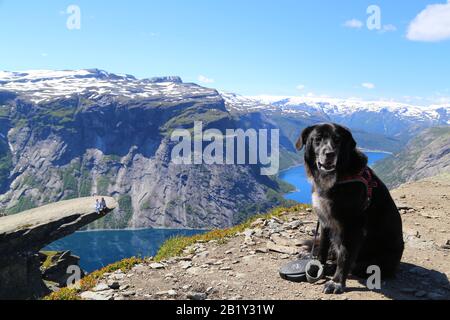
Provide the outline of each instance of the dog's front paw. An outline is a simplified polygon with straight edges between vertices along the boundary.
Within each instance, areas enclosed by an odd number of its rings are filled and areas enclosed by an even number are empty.
[[[342,285],[331,280],[326,283],[324,288],[323,293],[328,294],[340,294],[344,293],[344,289],[345,289],[343,285]]]

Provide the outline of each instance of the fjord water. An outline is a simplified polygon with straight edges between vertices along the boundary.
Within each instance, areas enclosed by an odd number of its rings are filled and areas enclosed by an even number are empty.
[[[311,193],[312,187],[310,183],[308,182],[304,166],[299,166],[283,171],[279,177],[284,181],[289,183],[295,187],[297,191],[287,194],[285,197],[286,199],[293,200],[298,202],[307,204],[311,204]],[[377,152],[365,152],[369,159],[369,165],[371,166],[377,162],[389,156],[389,153]]]
[[[141,230],[109,230],[78,232],[72,235],[57,241],[46,248],[44,250],[55,251],[62,251],[69,250],[74,254],[80,257],[80,265],[82,269],[88,272],[92,272],[110,264],[132,256],[141,257],[147,257],[154,256],[165,241],[170,238],[178,236],[190,236],[205,232],[204,230],[145,229]]]
[[[79,232],[58,241],[49,246],[44,250],[59,251],[70,250],[72,253],[81,257],[80,265],[84,271],[91,272],[107,265],[129,257],[136,256],[145,257],[154,256],[162,244],[168,239],[177,236],[189,236],[206,232],[203,230],[180,230],[158,229],[146,229],[144,230],[123,230]],[[296,191],[285,196],[288,199],[294,200],[303,203],[311,203],[311,186],[307,180],[304,167],[302,166],[292,168],[281,173],[280,178],[296,187]],[[374,152],[369,152],[368,155],[370,165],[388,156],[386,153]]]

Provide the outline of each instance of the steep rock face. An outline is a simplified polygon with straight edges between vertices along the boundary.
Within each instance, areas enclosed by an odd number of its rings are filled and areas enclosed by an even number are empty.
[[[42,280],[40,268],[41,264],[39,250],[53,242],[70,234],[100,218],[116,208],[117,204],[113,198],[105,198],[108,209],[101,214],[95,213],[95,200],[92,196],[88,198],[65,201],[30,210],[19,214],[0,218],[0,299],[26,299],[39,297],[50,292]]]
[[[450,127],[437,127],[424,130],[416,137],[400,152],[376,164],[374,168],[377,172],[390,187],[396,187],[404,183],[409,182],[417,181],[421,179],[438,175],[444,173],[450,173]]]
[[[131,76],[119,76],[96,70],[70,72],[7,74],[3,89],[11,90],[15,93],[4,92],[0,107],[4,118],[10,125],[4,136],[5,156],[7,178],[2,180],[3,186],[0,197],[0,211],[13,214],[45,203],[95,194],[107,194],[117,198],[120,209],[112,215],[94,224],[90,228],[155,227],[186,227],[197,228],[229,226],[260,210],[264,210],[281,202],[280,185],[272,179],[261,176],[257,165],[176,165],[171,160],[171,152],[175,144],[170,139],[171,131],[180,128],[192,129],[194,121],[202,121],[204,129],[213,128],[221,130],[239,128],[241,123],[229,113],[221,96],[214,90],[191,84],[185,84],[177,77],[137,80]]]

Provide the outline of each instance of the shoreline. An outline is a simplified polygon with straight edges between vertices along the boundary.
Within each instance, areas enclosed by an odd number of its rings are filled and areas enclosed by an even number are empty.
[[[152,230],[173,231],[201,231],[208,232],[214,230],[212,229],[204,229],[184,228],[127,228],[123,229],[103,229],[85,230],[74,232],[77,233],[84,233],[105,232],[112,232],[117,231],[121,232],[130,231],[148,231]]]
[[[365,153],[381,153],[385,154],[394,155],[394,153],[392,152],[380,150],[367,149],[363,148],[359,148],[359,150]]]

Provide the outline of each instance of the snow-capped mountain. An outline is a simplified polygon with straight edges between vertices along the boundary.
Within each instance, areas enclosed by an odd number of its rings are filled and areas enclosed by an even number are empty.
[[[286,117],[300,117],[304,118],[313,117],[322,121],[331,121],[346,125],[353,129],[390,136],[396,136],[417,127],[428,127],[442,125],[450,125],[450,105],[435,105],[424,107],[389,101],[367,101],[352,99],[342,99],[309,97],[255,96],[247,97],[226,93],[221,93],[228,108],[238,112],[249,112],[260,111],[270,114],[276,114]]]
[[[190,95],[208,95],[212,90],[201,87],[194,84],[186,84],[178,77],[161,77],[141,80],[129,75],[119,75],[96,69],[84,69],[86,70],[64,71],[36,70],[20,72],[8,72],[0,71],[0,90],[12,92],[20,94],[22,98],[28,98],[31,102],[36,103],[48,102],[54,99],[63,98],[68,98],[75,94],[82,95],[89,99],[95,99],[106,95],[111,96],[118,96],[132,99],[139,98],[163,97],[175,100],[184,98],[186,93]]]
[[[450,124],[450,105],[438,105],[423,107],[388,101],[365,101],[353,99],[341,99],[310,97],[276,96],[258,96],[248,97],[233,93],[221,92],[220,96],[224,101],[228,111],[241,114],[261,113],[275,121],[282,129],[287,125],[286,121],[290,121],[290,131],[287,135],[293,138],[296,127],[318,122],[330,121],[340,123],[358,131],[390,137],[406,140],[423,128]],[[85,69],[71,71],[36,70],[20,72],[0,72],[0,95],[5,93],[19,95],[22,100],[27,100],[35,104],[44,104],[56,99],[68,99],[74,96],[81,96],[86,99],[93,101],[107,97],[136,100],[154,100],[177,103],[200,97],[204,101],[217,100],[217,90],[205,88],[191,83],[183,83],[179,77],[161,77],[149,79],[138,79],[130,75],[119,75],[96,69]]]
[[[256,99],[249,98],[235,93],[225,92],[220,92],[220,93],[224,100],[226,105],[227,109],[231,111],[245,113],[263,111],[269,111],[276,112],[279,108],[269,103],[264,103]]]
[[[414,118],[418,120],[432,120],[439,121],[442,116],[441,110],[450,110],[450,105],[433,105],[428,107],[416,106],[398,102],[388,101],[368,101],[353,99],[319,98],[311,97],[290,97],[268,96],[255,96],[253,97],[246,97],[262,104],[276,106],[283,112],[288,113],[294,113],[297,111],[322,112],[330,116],[350,116],[357,112],[371,112],[380,113],[387,112],[396,114],[401,117],[408,118]]]

